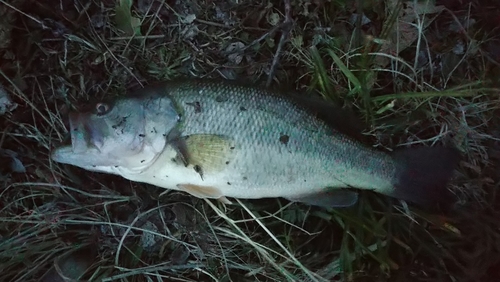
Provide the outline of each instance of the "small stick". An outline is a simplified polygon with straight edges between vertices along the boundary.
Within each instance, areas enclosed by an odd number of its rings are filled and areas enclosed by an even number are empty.
[[[265,33],[240,50],[240,52],[243,52],[262,41],[267,37],[275,33],[277,30],[282,28],[283,27],[283,23],[274,27],[270,30]]]
[[[281,56],[281,51],[288,36],[292,28],[292,24],[293,22],[291,16],[291,5],[290,0],[284,0],[285,10],[285,18],[284,22],[280,26],[282,29],[282,33],[273,60],[271,67],[266,84],[266,87],[270,87],[279,61],[279,57]]]

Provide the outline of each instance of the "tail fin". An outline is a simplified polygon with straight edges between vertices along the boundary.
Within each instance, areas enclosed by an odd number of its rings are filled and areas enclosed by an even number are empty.
[[[394,182],[395,189],[392,196],[404,200],[429,208],[439,207],[448,207],[452,199],[452,195],[446,186],[454,171],[460,159],[460,152],[455,148],[433,147],[421,147],[419,148],[404,149],[394,152],[393,157],[396,163],[396,178]]]

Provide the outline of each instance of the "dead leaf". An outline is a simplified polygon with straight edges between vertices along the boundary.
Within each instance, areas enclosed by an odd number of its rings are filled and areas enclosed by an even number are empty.
[[[145,231],[144,231],[141,236],[140,241],[141,246],[143,249],[150,250],[161,238],[149,232]],[[156,225],[150,221],[147,221],[141,228],[145,230],[153,231],[154,232],[158,232],[158,229]]]
[[[0,116],[6,114],[4,113],[10,112],[16,109],[18,105],[16,103],[12,102],[9,95],[8,94],[0,84]]]
[[[353,25],[357,24],[356,23],[359,19],[360,18],[360,14],[354,13],[350,16],[349,22]],[[361,16],[361,25],[363,25],[371,23],[371,20],[363,13]]]
[[[8,47],[11,42],[11,33],[14,26],[14,22],[16,13],[15,10],[12,9],[7,6],[3,5],[0,5],[0,49],[4,49],[8,48]]]
[[[196,15],[194,14],[189,14],[183,18],[182,21],[182,22],[186,24],[190,24],[193,23],[196,18]]]
[[[22,173],[26,172],[26,169],[22,162],[17,158],[17,153],[11,150],[7,149],[0,149],[0,155],[1,159],[10,159],[10,167],[9,165],[10,172]]]
[[[143,14],[144,14],[149,10],[151,9],[153,4],[154,0],[138,0],[137,4],[139,12]]]
[[[279,23],[280,19],[280,17],[278,13],[275,13],[273,12],[268,15],[268,21],[270,25],[275,26]]]
[[[170,258],[172,264],[177,265],[181,265],[186,263],[188,258],[189,258],[190,252],[188,248],[186,246],[179,244],[173,251]]]
[[[186,40],[191,40],[198,35],[199,31],[198,27],[194,24],[192,24],[185,26],[185,27],[181,32],[182,37]]]
[[[400,10],[396,21],[393,25],[388,37],[387,40],[381,41],[383,42],[379,52],[382,53],[397,57],[402,52],[416,42],[420,35],[433,21],[436,18],[426,16],[442,12],[445,8],[443,5],[437,6],[430,0],[429,1],[417,2],[409,1],[405,2],[406,8]],[[391,11],[396,11],[399,4],[399,0],[388,1],[387,14],[390,14]],[[376,61],[379,65],[384,67],[388,65],[391,59],[385,56],[377,56]]]
[[[130,36],[137,35],[141,35],[140,26],[140,21],[137,17],[133,17],[131,13],[132,4],[132,0],[119,0],[119,2],[115,9],[115,22],[117,27],[128,35]]]
[[[233,42],[227,46],[225,52],[228,54],[227,59],[234,64],[237,65],[241,63],[243,59],[243,54],[239,51],[243,49],[245,46],[245,44],[241,42]]]
[[[68,281],[81,281],[81,279],[85,273],[96,260],[96,250],[95,246],[85,246],[76,250],[72,250],[56,258],[53,263],[53,267],[46,272],[39,280],[41,282]]]
[[[410,1],[406,3],[407,8],[404,10],[409,18],[410,19],[415,18],[417,14],[418,15],[426,15],[438,13],[442,12],[445,8],[444,5],[441,5],[435,6],[435,1],[427,0],[429,1],[425,0],[424,1],[414,2],[415,1]],[[410,14],[414,14],[411,17]],[[407,19],[402,19],[405,20]]]

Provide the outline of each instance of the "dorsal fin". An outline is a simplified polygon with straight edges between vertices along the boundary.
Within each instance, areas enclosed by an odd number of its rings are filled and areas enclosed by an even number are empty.
[[[326,100],[319,97],[314,97],[310,95],[300,95],[297,93],[292,93],[288,96],[295,101],[300,106],[304,107],[319,119],[323,121],[333,128],[341,133],[361,142],[367,142],[367,137],[361,133],[369,127],[359,119],[354,112],[354,111],[346,109],[336,105],[332,102]]]

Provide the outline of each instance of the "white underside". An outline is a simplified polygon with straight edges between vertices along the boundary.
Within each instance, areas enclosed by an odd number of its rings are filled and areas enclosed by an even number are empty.
[[[222,170],[215,172],[206,172],[201,176],[192,165],[187,166],[171,160],[176,157],[177,152],[168,145],[155,162],[144,171],[131,171],[122,167],[110,167],[108,172],[120,175],[129,180],[151,184],[163,188],[188,192],[200,198],[218,198],[223,196],[228,197],[249,199],[282,197],[290,199],[319,192],[326,188],[348,188],[353,183],[346,183],[345,177],[342,181],[336,180],[336,169],[332,168],[329,177],[325,177],[325,173],[312,174],[301,165],[293,163],[293,155],[287,160],[286,155],[274,156],[275,158],[281,157],[280,166],[270,167],[256,165],[252,167],[246,164],[252,163],[267,162],[272,156],[255,156],[252,152],[238,151],[230,163]],[[181,187],[186,184],[202,187],[216,188],[218,194],[202,195],[185,190]],[[392,185],[384,179],[373,178],[373,183],[369,186],[376,187],[378,192],[390,192]],[[252,156],[259,158],[258,160],[251,160]],[[355,178],[349,182],[355,182]],[[311,163],[312,167],[316,165]]]

